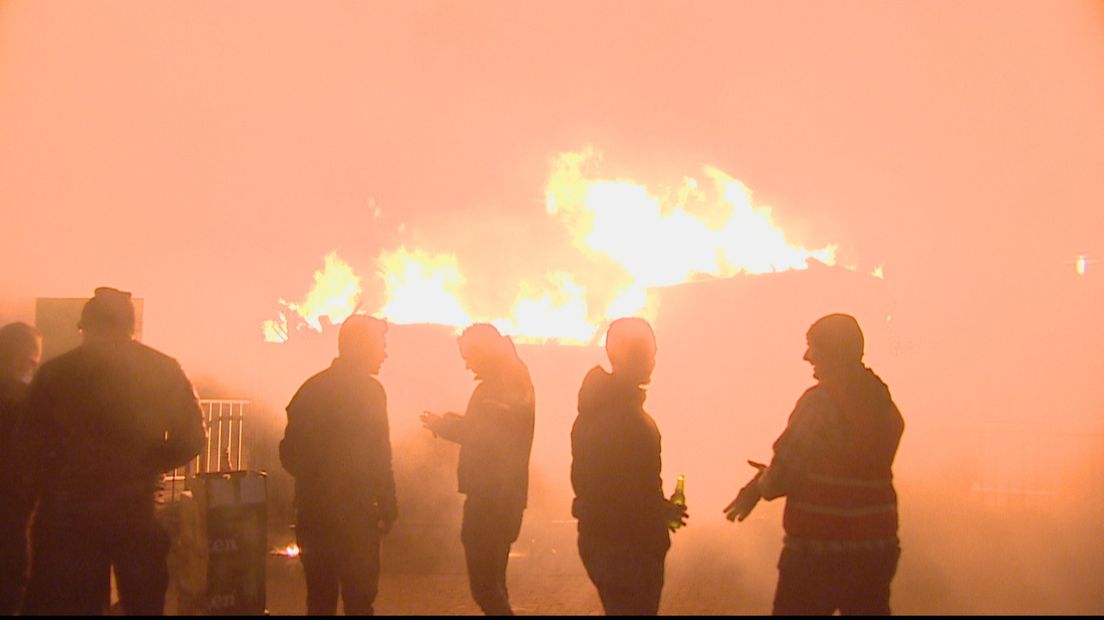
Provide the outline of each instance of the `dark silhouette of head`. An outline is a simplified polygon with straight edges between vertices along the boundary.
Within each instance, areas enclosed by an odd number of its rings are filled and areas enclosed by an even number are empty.
[[[134,333],[135,323],[135,309],[131,299],[131,293],[108,287],[95,288],[94,296],[84,305],[78,326],[86,339],[131,339]]]
[[[864,337],[856,319],[848,314],[831,314],[818,319],[807,332],[808,347],[803,358],[814,366],[814,376],[820,376],[838,370],[861,365],[864,352]]]
[[[338,352],[341,359],[365,365],[371,374],[378,374],[387,355],[386,350],[386,333],[388,326],[386,321],[371,316],[354,314],[350,316],[342,323],[338,333]]]
[[[642,318],[631,317],[617,319],[611,323],[607,331],[605,346],[613,374],[629,381],[634,385],[644,385],[649,383],[655,366],[657,349],[654,331],[648,322]]]
[[[496,327],[487,323],[478,323],[470,326],[463,331],[458,339],[460,353],[465,362],[467,368],[473,372],[478,377],[485,377],[493,374],[498,370],[506,368],[518,359],[516,349],[511,339],[501,334]]]
[[[0,379],[28,383],[31,379],[40,362],[42,350],[42,338],[40,332],[34,327],[25,323],[17,322],[8,324],[0,328]]]

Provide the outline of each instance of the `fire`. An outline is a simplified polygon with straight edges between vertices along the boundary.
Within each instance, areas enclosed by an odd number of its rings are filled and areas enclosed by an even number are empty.
[[[265,340],[271,342],[281,342],[287,340],[291,330],[299,331],[300,326],[297,321],[289,326],[289,317],[293,317],[305,323],[308,328],[321,332],[323,318],[334,325],[340,323],[356,311],[361,293],[360,280],[350,265],[338,258],[335,250],[325,257],[323,270],[314,272],[314,284],[303,302],[288,302],[281,298],[278,303],[287,311],[281,311],[279,320],[267,320],[263,325]]]
[[[502,333],[514,335],[519,342],[542,342],[554,339],[566,344],[587,344],[592,340],[598,327],[587,320],[586,290],[574,281],[569,273],[558,272],[549,274],[548,279],[554,288],[538,292],[530,283],[522,282],[522,291],[514,305],[511,319],[501,319],[492,321]]]
[[[290,543],[282,548],[276,548],[271,552],[275,554],[290,558],[295,558],[299,556],[301,551],[299,547],[296,543]]]
[[[431,323],[462,327],[472,323],[472,318],[456,296],[465,282],[455,256],[448,254],[431,254],[419,249],[410,251],[401,246],[396,252],[383,252],[377,261],[385,284],[387,301],[378,313],[392,322],[401,324],[418,323]]]
[[[696,179],[684,178],[681,186],[655,192],[631,180],[590,179],[584,171],[600,157],[594,150],[560,155],[546,191],[546,210],[568,226],[581,250],[602,254],[616,261],[631,277],[636,286],[652,287],[682,283],[696,275],[728,277],[741,273],[755,274],[807,268],[809,258],[834,265],[836,248],[833,244],[814,251],[790,244],[771,218],[771,208],[753,206],[750,189],[717,168],[707,166],[703,171],[711,183],[704,189]]]
[[[837,247],[833,244],[810,250],[792,242],[772,219],[772,208],[753,204],[752,193],[744,184],[714,166],[704,166],[702,181],[687,176],[675,185],[650,187],[629,179],[608,179],[595,174],[601,154],[591,147],[581,151],[562,154],[555,159],[545,191],[546,213],[568,229],[573,247],[567,249],[579,259],[569,271],[566,265],[539,265],[541,275],[521,281],[512,306],[496,316],[476,316],[463,301],[467,279],[478,274],[463,271],[456,255],[402,247],[379,254],[375,268],[384,285],[384,297],[374,313],[396,323],[436,323],[460,328],[479,321],[490,322],[522,342],[591,343],[602,324],[625,315],[655,318],[657,303],[653,289],[699,279],[731,277],[740,274],[759,274],[807,268],[810,260],[835,265]],[[331,252],[304,303],[280,302],[289,312],[264,323],[266,340],[287,340],[289,316],[318,331],[321,315],[338,324],[361,306],[360,280],[350,267]],[[881,266],[871,275],[883,278]]]

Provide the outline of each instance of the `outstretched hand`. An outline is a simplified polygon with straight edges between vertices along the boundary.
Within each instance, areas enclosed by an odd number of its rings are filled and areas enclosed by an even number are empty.
[[[736,498],[725,507],[726,518],[730,521],[742,521],[746,519],[761,499],[762,495],[759,486],[759,479],[763,472],[767,469],[766,465],[749,460],[748,464],[757,470],[756,474],[745,486],[741,488]]]

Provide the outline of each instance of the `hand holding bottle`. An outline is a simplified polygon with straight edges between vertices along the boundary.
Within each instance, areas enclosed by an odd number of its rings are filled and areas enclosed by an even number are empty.
[[[688,514],[685,493],[685,475],[679,475],[677,479],[675,491],[667,502],[667,518],[668,528],[673,532],[687,524]]]

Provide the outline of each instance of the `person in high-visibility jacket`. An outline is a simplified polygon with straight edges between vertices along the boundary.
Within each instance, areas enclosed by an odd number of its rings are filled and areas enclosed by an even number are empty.
[[[884,382],[862,363],[864,339],[857,321],[849,315],[831,314],[816,321],[807,333],[808,348],[803,359],[811,363],[818,383],[806,391],[797,402],[785,430],[773,445],[774,455],[769,466],[756,465],[759,471],[726,509],[729,519],[744,520],[760,499],[787,497],[783,520],[785,534],[773,607],[775,615],[889,614],[890,587],[899,558],[897,497],[892,478],[892,467],[905,423]]]

